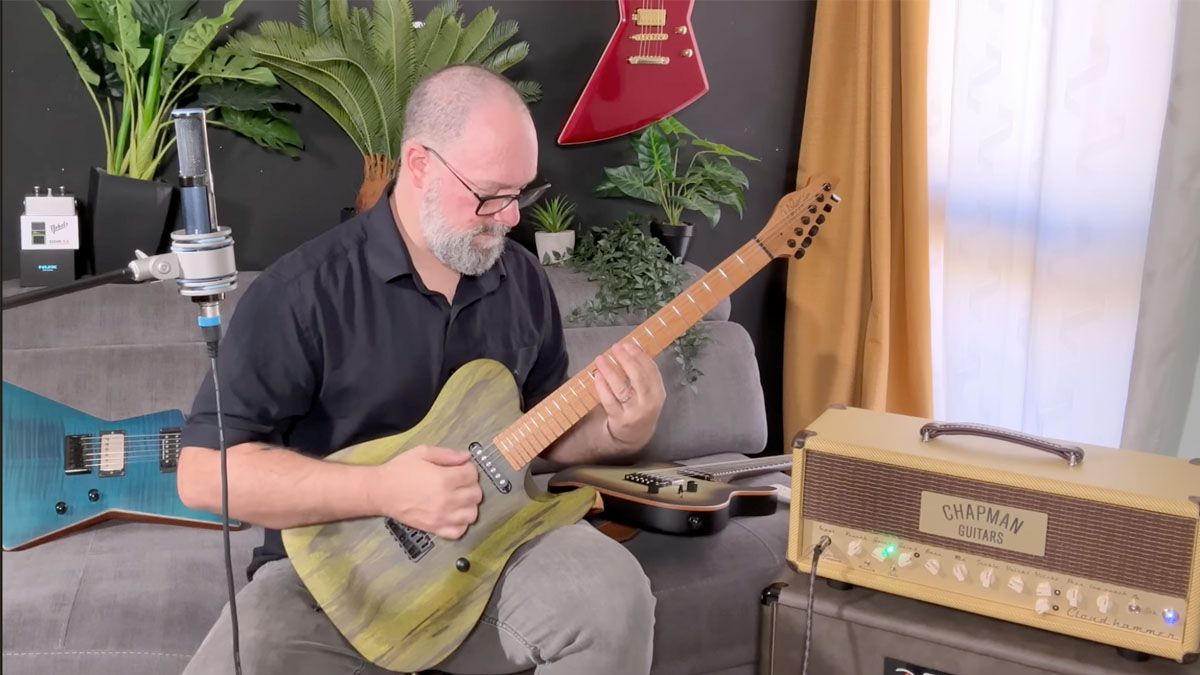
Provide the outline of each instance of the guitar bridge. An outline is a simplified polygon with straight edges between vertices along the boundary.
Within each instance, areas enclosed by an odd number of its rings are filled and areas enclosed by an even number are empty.
[[[159,451],[160,473],[171,473],[176,471],[180,450],[180,437],[181,431],[178,427],[160,428],[159,437]]]
[[[635,65],[668,65],[670,61],[669,57],[663,56],[631,56],[627,59],[629,63]]]
[[[88,461],[87,448],[88,440],[94,438],[88,435],[69,435],[64,437],[64,473],[68,475],[92,473]]]
[[[666,478],[648,473],[639,472],[635,472],[624,475],[624,480],[653,487],[665,487],[671,485],[672,481]]]
[[[423,531],[407,526],[388,517],[385,522],[388,529],[392,536],[401,546],[412,561],[418,561],[432,549],[434,544],[429,534]]]

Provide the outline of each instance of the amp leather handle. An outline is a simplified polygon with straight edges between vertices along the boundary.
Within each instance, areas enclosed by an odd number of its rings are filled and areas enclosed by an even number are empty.
[[[930,422],[921,427],[920,432],[921,439],[926,442],[940,435],[968,435],[984,437],[1015,443],[1054,454],[1066,460],[1073,467],[1084,459],[1084,450],[1077,446],[1070,446],[1056,443],[1040,437],[1020,432],[987,425],[966,423],[948,423]]]

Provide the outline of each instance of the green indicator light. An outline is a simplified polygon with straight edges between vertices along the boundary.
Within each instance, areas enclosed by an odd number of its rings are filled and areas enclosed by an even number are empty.
[[[884,548],[884,553],[885,557],[889,557],[895,553],[896,549],[896,544],[890,544]]]

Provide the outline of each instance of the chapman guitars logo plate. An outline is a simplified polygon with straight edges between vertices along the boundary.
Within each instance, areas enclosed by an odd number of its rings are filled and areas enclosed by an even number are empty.
[[[954,675],[948,672],[934,669],[907,662],[889,657],[885,657],[883,671],[884,675]]]

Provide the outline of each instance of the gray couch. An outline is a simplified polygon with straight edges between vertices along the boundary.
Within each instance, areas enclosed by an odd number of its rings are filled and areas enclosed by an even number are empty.
[[[151,524],[110,522],[25,551],[3,553],[3,667],[6,673],[179,673],[227,601],[220,532]],[[97,416],[113,420],[175,407],[187,412],[208,364],[195,327],[194,308],[167,284],[101,287],[4,312],[3,379]],[[785,566],[786,507],[771,516],[740,519],[715,536],[689,539],[642,532],[625,544],[641,561],[657,597],[654,670],[655,674],[754,673],[761,592]],[[661,425],[642,459],[693,461],[733,459],[765,449],[766,423],[758,368],[751,339],[740,325],[730,322],[728,301],[705,318],[712,337],[698,365],[705,374],[693,392],[679,385],[681,372],[668,351],[657,359],[669,389]],[[567,324],[566,334],[573,372],[629,331],[629,325],[589,327]],[[566,269],[549,270],[564,315],[593,296],[594,286]],[[233,533],[235,579],[241,587],[252,548],[261,542],[261,530],[255,528]],[[223,313],[231,316],[241,291],[253,281],[254,273],[242,273],[241,288],[227,299]],[[764,484],[788,480],[781,473],[746,480]],[[5,281],[5,295],[22,290]]]

